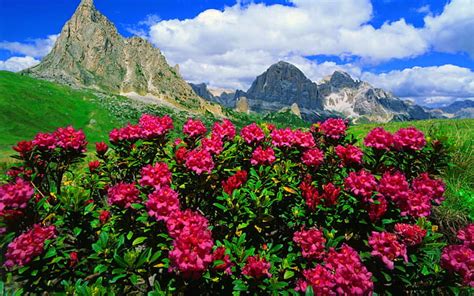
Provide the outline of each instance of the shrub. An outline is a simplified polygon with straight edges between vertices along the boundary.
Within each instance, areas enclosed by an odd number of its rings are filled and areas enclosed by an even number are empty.
[[[369,132],[362,150],[346,133],[347,123],[339,119],[330,119],[305,130],[277,129],[273,126],[252,124],[243,128],[238,136],[232,123],[226,120],[214,124],[211,131],[199,120],[189,119],[183,129],[183,139],[170,139],[173,126],[172,118],[143,115],[138,124],[116,129],[110,133],[110,144],[96,143],[95,160],[84,163],[86,142],[82,132],[69,127],[50,134],[39,133],[32,142],[22,141],[14,148],[23,164],[9,172],[10,183],[0,186],[0,201],[3,278],[7,289],[38,293],[48,292],[120,294],[135,292],[153,295],[201,293],[236,294],[337,294],[362,295],[381,293],[459,291],[473,285],[473,225],[461,230],[458,237],[462,243],[450,246],[430,221],[431,209],[443,201],[444,183],[435,176],[445,164],[430,161],[445,153],[439,141],[427,141],[421,132],[413,128],[400,130],[393,135],[379,128]]]

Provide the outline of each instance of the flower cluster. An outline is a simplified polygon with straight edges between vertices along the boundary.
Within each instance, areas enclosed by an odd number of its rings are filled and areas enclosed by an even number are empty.
[[[260,258],[257,254],[257,256],[249,256],[246,261],[246,263],[242,271],[242,274],[257,279],[259,279],[263,277],[269,277],[273,276],[268,272],[272,265],[264,258]]]
[[[66,150],[76,151],[81,152],[85,152],[87,144],[86,138],[84,132],[81,130],[76,130],[71,126],[64,128],[58,128],[54,133],[56,140],[56,145]]]
[[[293,131],[289,128],[285,128],[287,129],[275,129],[271,132],[272,144],[276,147],[282,148],[283,147],[291,147],[293,144],[294,140],[294,136]]]
[[[322,186],[323,190],[321,197],[325,202],[327,206],[329,206],[336,205],[341,189],[336,187],[332,183],[328,183],[328,184]]]
[[[148,215],[158,220],[162,220],[166,221],[172,214],[180,210],[180,205],[177,193],[168,186],[166,185],[159,188],[149,195],[146,203],[146,207],[148,211]]]
[[[203,123],[199,120],[194,120],[191,118],[186,121],[183,127],[183,133],[188,136],[192,138],[204,135],[207,131],[207,129]]]
[[[111,205],[116,205],[122,208],[129,208],[132,203],[140,203],[139,194],[139,190],[135,186],[135,184],[119,183],[114,186],[108,189],[108,203]]]
[[[347,124],[345,123],[347,122],[342,119],[330,118],[320,124],[319,129],[320,132],[327,137],[334,139],[338,139],[344,136],[346,132],[347,128]]]
[[[381,219],[386,212],[388,208],[388,203],[384,196],[382,195],[378,195],[376,200],[375,200],[371,202],[370,203],[368,207],[368,213],[369,217],[372,222],[375,222]]]
[[[308,166],[317,167],[323,163],[324,159],[324,153],[320,150],[316,148],[314,149],[310,149],[304,152],[301,158],[302,163],[303,163]]]
[[[19,141],[16,146],[13,146],[13,150],[19,153],[19,155],[23,158],[28,158],[28,154],[29,156],[34,147],[34,144],[31,142],[33,141]]]
[[[173,124],[173,120],[168,116],[159,117],[147,114],[143,114],[139,120],[139,125],[141,129],[141,137],[145,139],[153,139],[162,137],[169,133],[174,127]]]
[[[458,231],[457,236],[457,238],[463,241],[463,245],[472,249],[474,249],[474,224],[469,224],[469,225],[462,229]]]
[[[319,194],[318,189],[311,184],[312,183],[311,176],[307,175],[305,179],[301,182],[299,187],[301,191],[303,197],[309,209],[314,210],[320,204],[321,198]]]
[[[140,127],[141,126],[128,124],[125,127],[117,129],[113,129],[109,134],[109,138],[110,142],[116,144],[122,142],[135,142],[140,139],[142,138],[142,131]]]
[[[364,144],[365,146],[380,150],[390,150],[393,145],[393,136],[392,134],[381,127],[377,127],[368,133],[364,140]]]
[[[412,188],[414,192],[422,194],[429,197],[433,201],[437,204],[441,204],[444,199],[445,185],[442,180],[435,179],[431,179],[427,173],[423,173],[412,181]]]
[[[222,152],[223,148],[223,143],[220,137],[213,135],[212,134],[211,138],[206,138],[202,139],[201,145],[203,149],[214,155],[218,155]]]
[[[213,254],[213,262],[220,262],[220,264],[215,265],[214,268],[215,270],[224,271],[224,273],[229,275],[233,272],[232,271],[231,269],[233,265],[228,254],[226,254],[226,248],[222,246],[221,246],[217,248],[216,249]]]
[[[8,268],[15,266],[23,266],[27,264],[37,256],[43,252],[44,248],[44,244],[46,240],[54,238],[56,234],[55,233],[56,231],[54,226],[43,227],[39,224],[35,224],[31,230],[22,234],[16,238],[8,245],[6,254],[5,255],[5,261],[4,265]]]
[[[141,173],[141,179],[139,180],[139,184],[144,187],[148,186],[156,189],[170,184],[171,183],[172,175],[167,164],[161,162],[154,165],[148,165],[142,168]]]
[[[317,266],[311,269],[307,269],[302,272],[304,279],[298,280],[295,290],[305,293],[308,287],[308,286],[312,286],[314,295],[335,295],[334,289],[336,285],[335,278],[331,270],[321,265],[317,265]]]
[[[358,164],[362,163],[363,152],[359,148],[352,145],[343,146],[341,145],[337,145],[335,149],[336,154],[342,162],[341,166],[346,166],[352,164]]]
[[[378,186],[375,177],[369,172],[365,170],[361,170],[357,172],[351,172],[345,180],[345,185],[346,189],[350,191],[356,195],[360,196],[364,198],[364,200],[370,200],[371,197],[374,191],[376,191]]]
[[[274,150],[270,147],[264,149],[260,146],[255,149],[255,150],[252,155],[252,157],[250,161],[252,165],[256,166],[257,165],[263,165],[267,164],[269,165],[273,163],[276,160]]]
[[[28,182],[22,179],[18,178],[14,183],[7,184],[0,186],[0,216],[2,216],[3,211],[10,210],[15,210],[22,209],[26,208],[29,201],[34,193],[34,189],[32,185]]]
[[[407,181],[405,176],[400,172],[385,172],[379,182],[379,187],[377,191],[386,197],[391,198],[395,202],[406,199],[408,194],[409,188],[409,184]]]
[[[256,123],[253,123],[241,129],[241,136],[247,144],[257,143],[261,141],[265,138],[265,135],[263,131]]]
[[[316,144],[313,136],[311,132],[304,132],[300,130],[295,130],[293,133],[294,146],[295,145],[300,148],[307,149],[314,147]]]
[[[442,252],[441,259],[441,266],[449,271],[454,272],[460,275],[463,279],[463,283],[467,286],[474,287],[474,249],[468,247],[464,245],[451,245],[444,248]]]
[[[214,166],[214,162],[211,154],[206,150],[199,149],[195,149],[187,153],[186,156],[187,158],[185,164],[188,169],[194,172],[199,175],[205,173],[210,174]]]
[[[217,122],[213,125],[212,134],[212,135],[217,137],[221,139],[222,140],[227,140],[232,141],[236,135],[236,131],[235,127],[231,121],[227,119],[224,119],[221,123]]]
[[[325,253],[325,244],[326,240],[324,237],[323,232],[315,228],[307,230],[303,229],[300,231],[294,233],[293,240],[302,250],[302,254],[304,258],[319,260],[317,259],[322,259]]]
[[[97,154],[101,156],[105,155],[105,153],[106,153],[108,149],[108,145],[106,143],[102,142],[99,142],[95,144],[96,148],[96,150]]]
[[[242,170],[240,170],[226,180],[222,182],[223,191],[229,195],[231,195],[234,190],[237,189],[243,185],[247,180],[247,172]]]
[[[399,130],[394,134],[393,139],[395,148],[401,150],[403,149],[420,150],[426,145],[426,141],[425,137],[423,133],[417,129],[413,127],[403,128]]]
[[[419,245],[423,240],[423,239],[426,235],[427,231],[421,228],[417,225],[413,225],[400,223],[396,223],[394,227],[395,232],[398,236],[402,242],[408,246],[412,246]]]
[[[393,270],[394,268],[394,260],[399,257],[401,257],[407,262],[408,260],[407,255],[407,251],[406,246],[398,241],[396,235],[388,232],[376,232],[374,230],[368,240],[368,242],[372,249],[371,255],[380,258],[385,265],[386,265],[388,269]]]

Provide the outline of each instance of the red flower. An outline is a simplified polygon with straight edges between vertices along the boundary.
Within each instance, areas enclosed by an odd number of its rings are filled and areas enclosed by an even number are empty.
[[[22,234],[16,238],[8,245],[6,254],[5,255],[5,267],[10,268],[14,266],[23,266],[27,264],[37,256],[43,252],[44,248],[44,243],[46,240],[54,238],[56,234],[55,226],[43,227],[38,224],[35,224],[32,229]]]
[[[312,286],[314,295],[336,295],[334,289],[336,285],[336,281],[332,272],[332,271],[321,265],[317,265],[317,266],[311,269],[303,270],[304,280],[298,280],[295,290],[305,293],[308,287]]]
[[[57,146],[58,146],[66,150],[70,150],[80,152],[85,152],[87,144],[86,138],[84,132],[81,130],[76,130],[71,126],[64,128],[58,128],[54,133],[55,138],[56,136],[57,142]]]
[[[182,146],[176,150],[175,155],[176,162],[179,164],[183,164],[186,160],[187,155],[188,153],[188,149],[186,147]]]
[[[303,257],[310,259],[319,260],[317,259],[322,259],[325,253],[325,244],[326,240],[323,234],[320,230],[314,228],[307,230],[303,230],[294,233],[293,240],[297,245],[301,247]]]
[[[105,155],[105,153],[106,153],[108,149],[108,145],[106,143],[102,142],[98,142],[97,144],[96,142],[96,151],[98,155]]]
[[[139,184],[144,187],[148,186],[156,189],[162,186],[167,186],[171,184],[172,175],[167,164],[162,162],[154,164],[154,166],[148,165],[142,168],[141,173],[141,179],[139,180]]]
[[[19,141],[16,146],[13,146],[13,150],[19,153],[19,155],[23,158],[27,158],[30,153],[33,149],[34,145],[33,145],[32,141]]]
[[[295,130],[293,133],[294,140],[294,144],[299,147],[301,148],[305,148],[305,149],[314,147],[316,145],[314,139],[314,138],[311,132],[304,132],[300,130]]]
[[[345,136],[345,135],[347,128],[346,122],[342,119],[329,118],[327,120],[320,124],[319,129],[320,132],[327,137],[335,139],[339,139],[341,137]]]
[[[162,117],[158,117],[151,115],[147,114],[143,114],[139,121],[139,125],[141,129],[141,134],[143,138],[148,139],[152,139],[162,137],[166,135],[174,128],[173,121],[170,117],[166,115]]]
[[[93,173],[99,168],[100,164],[101,163],[97,160],[89,162],[88,167],[89,167],[89,171],[92,173]]]
[[[245,171],[239,170],[237,173],[230,177],[226,180],[222,182],[223,191],[229,195],[231,195],[234,190],[242,186],[247,180],[247,172]]]
[[[394,228],[395,232],[404,243],[408,246],[414,246],[420,244],[425,236],[426,236],[427,231],[421,228],[417,225],[404,224],[402,223],[397,223]]]
[[[136,141],[141,139],[142,135],[142,131],[141,126],[128,124],[128,125],[122,128],[112,130],[109,135],[109,139],[111,143],[117,143],[126,141],[131,143],[136,142]]]
[[[69,255],[70,260],[69,264],[71,268],[72,267],[76,265],[78,261],[78,253],[76,252],[71,252]]]
[[[397,203],[398,207],[402,210],[401,215],[404,216],[408,215],[415,218],[424,217],[428,217],[431,213],[431,204],[430,197],[420,193],[409,191],[407,196],[403,199],[398,200]]]
[[[397,131],[394,135],[394,147],[400,150],[404,149],[419,150],[423,149],[426,144],[425,136],[422,132],[413,127],[403,128]]]
[[[372,233],[368,240],[369,244],[372,248],[371,255],[380,258],[383,262],[390,270],[394,270],[394,260],[399,257],[404,258],[405,262],[408,262],[406,246],[402,244],[397,241],[397,236],[394,234],[386,232],[372,232]]]
[[[192,138],[204,135],[207,131],[207,129],[204,125],[200,120],[194,120],[190,118],[184,125],[183,128],[183,133]]]
[[[255,149],[255,150],[252,155],[251,161],[250,161],[253,166],[259,165],[263,165],[267,164],[270,165],[274,162],[276,158],[275,157],[274,150],[270,147],[266,149],[264,149],[260,146]]]
[[[378,221],[386,212],[388,208],[388,204],[387,201],[383,195],[378,195],[378,197],[376,201],[370,202],[370,204],[368,208],[368,212],[370,220],[374,222]]]
[[[474,250],[474,224],[469,224],[469,225],[462,229],[458,231],[457,236],[457,238],[463,241],[463,245],[468,247]]]
[[[320,150],[316,148],[305,151],[303,154],[301,160],[305,165],[310,166],[317,167],[323,163],[324,159],[324,153]]]
[[[188,169],[193,171],[200,176],[203,172],[204,173],[210,174],[214,166],[214,162],[211,155],[208,151],[204,150],[193,150],[188,152],[186,157],[187,157],[185,164]]]
[[[203,149],[214,155],[219,155],[223,150],[223,143],[220,137],[219,137],[212,135],[211,138],[206,138],[202,139],[201,145]]]
[[[49,133],[38,133],[32,142],[33,146],[34,145],[40,149],[44,150],[47,149],[52,150],[56,148],[56,144],[57,144],[56,138],[53,134]]]
[[[378,190],[383,196],[391,198],[395,202],[406,199],[409,193],[409,185],[405,177],[402,173],[398,172],[393,173],[389,172],[385,172],[379,182],[379,186]]]
[[[225,140],[230,140],[230,141],[234,139],[236,132],[235,127],[231,121],[227,119],[225,119],[220,123],[216,122],[213,127],[212,134],[213,135],[218,137],[222,140],[227,139]]]
[[[123,208],[129,208],[132,203],[139,203],[140,201],[139,196],[139,192],[136,188],[134,183],[130,184],[124,183],[119,183],[108,189],[108,203],[111,205],[116,205]]]
[[[32,185],[28,182],[22,179],[18,178],[14,183],[7,184],[0,186],[0,216],[3,216],[2,212],[6,210],[12,210],[25,209],[29,201],[32,197],[34,193],[34,189]]]
[[[241,133],[242,138],[248,143],[248,144],[261,142],[265,137],[263,130],[258,126],[254,123],[251,124],[242,128]]]
[[[225,254],[226,250],[226,248],[222,246],[220,246],[214,251],[213,256],[213,260],[214,262],[218,261],[222,261],[222,263],[215,265],[214,268],[215,270],[222,271],[227,274],[229,275],[232,273],[231,268],[233,265],[230,259],[229,255]]]
[[[337,155],[341,160],[343,165],[355,164],[359,164],[362,162],[363,152],[358,148],[352,145],[343,146],[339,145],[335,148],[335,150]]]
[[[99,214],[99,220],[101,224],[105,224],[107,222],[110,217],[110,212],[106,210],[101,210]]]
[[[186,227],[190,229],[194,228],[198,228],[207,229],[208,227],[208,220],[200,214],[188,209],[184,211],[178,211],[171,214],[166,221],[166,224],[169,235],[173,238],[176,238],[182,230]]]
[[[374,148],[380,150],[390,150],[390,149],[393,145],[393,136],[392,134],[381,127],[377,127],[370,131],[369,134],[365,137],[364,142],[365,146]]]
[[[322,197],[320,197],[317,188],[314,187],[311,183],[311,177],[309,174],[301,183],[299,187],[302,193],[302,195],[305,199],[306,205],[312,210],[314,210],[320,203]]]
[[[431,179],[428,173],[423,173],[412,181],[412,188],[414,192],[422,194],[427,196],[436,203],[439,204],[444,200],[445,185],[443,181],[439,179]]]
[[[356,195],[360,196],[364,198],[364,200],[370,200],[371,196],[372,196],[373,192],[377,190],[377,182],[374,176],[369,172],[365,170],[362,170],[358,172],[351,172],[345,180],[345,185],[346,189],[350,191]]]
[[[340,188],[336,188],[332,183],[327,183],[329,184],[323,185],[323,192],[321,196],[322,200],[323,198],[327,206],[335,205],[337,204],[337,200],[341,190]]]
[[[452,272],[456,272],[463,277],[463,283],[468,286],[474,287],[474,281],[473,277],[474,271],[474,250],[463,245],[451,245],[444,248],[442,252],[441,259],[441,266],[446,269]]]
[[[170,216],[173,212],[178,212],[180,208],[180,202],[179,204],[178,194],[168,186],[163,186],[151,194],[150,193],[149,198],[146,204],[149,216],[153,217],[157,220],[162,220],[166,221]]]
[[[268,272],[271,267],[271,263],[267,262],[265,258],[261,258],[257,255],[258,256],[251,256],[247,258],[246,264],[242,270],[242,274],[254,278],[259,279],[265,276],[265,277],[269,277],[273,276]]]
[[[289,128],[285,128],[287,129],[276,129],[271,132],[272,144],[276,147],[290,147],[293,145],[294,141],[294,136],[293,131]]]

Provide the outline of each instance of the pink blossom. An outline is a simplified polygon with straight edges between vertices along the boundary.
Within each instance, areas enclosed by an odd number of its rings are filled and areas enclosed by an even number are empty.
[[[321,265],[317,265],[315,268],[303,270],[303,277],[305,278],[298,281],[295,290],[300,292],[305,293],[308,287],[312,286],[314,295],[336,295],[335,289],[336,281],[333,274],[331,270]]]
[[[324,159],[324,153],[320,150],[316,148],[312,149],[310,149],[304,152],[301,158],[301,160],[305,165],[310,166],[317,167],[323,163]]]
[[[5,255],[5,267],[10,268],[14,266],[23,266],[27,264],[36,257],[40,255],[44,250],[44,244],[46,240],[54,238],[56,235],[56,231],[54,226],[44,227],[38,224],[35,224],[32,229],[22,234],[16,238],[8,245],[6,254]]]
[[[119,183],[108,189],[108,203],[111,205],[116,205],[122,208],[129,208],[132,203],[139,203],[140,201],[139,196],[139,192],[136,188],[134,183],[130,184],[124,183]]]
[[[463,245],[451,245],[444,248],[442,252],[441,259],[441,266],[449,271],[457,273],[463,277],[463,283],[467,286],[474,287],[474,280],[473,276],[474,272],[474,250]]]
[[[320,124],[319,129],[320,132],[327,137],[335,139],[338,139],[344,136],[346,132],[347,128],[346,122],[342,119],[330,118]]]
[[[7,184],[0,186],[0,215],[1,217],[4,210],[12,210],[25,209],[29,201],[32,197],[34,193],[34,189],[32,185],[28,182],[22,179],[18,178],[14,183]]]
[[[54,137],[55,135],[57,141],[56,145],[66,150],[71,150],[81,152],[85,152],[87,144],[86,138],[84,132],[81,130],[76,130],[71,126],[64,128],[58,128],[54,133]]]
[[[390,149],[393,145],[393,136],[392,134],[381,127],[377,127],[370,131],[366,137],[365,136],[364,142],[365,146],[374,148],[380,150],[390,150]]]
[[[265,135],[262,129],[254,123],[251,124],[246,126],[241,130],[241,135],[245,142],[249,144],[261,142],[265,137]]]
[[[33,141],[21,141],[17,143],[16,146],[13,146],[13,150],[19,153],[19,154],[22,158],[26,158],[30,154],[34,147],[34,144],[31,142]]]
[[[109,139],[111,143],[117,143],[126,141],[131,142],[135,142],[140,139],[141,139],[142,132],[141,128],[137,125],[133,125],[129,124],[124,127],[119,129],[115,129],[111,131],[109,135]]]
[[[290,147],[293,145],[294,141],[294,136],[293,131],[289,128],[285,128],[287,129],[275,129],[271,132],[272,144],[276,147],[282,148],[283,147]]]
[[[402,173],[398,172],[393,173],[389,172],[385,172],[379,182],[379,186],[378,190],[383,196],[391,198],[395,203],[396,201],[406,199],[409,193],[409,185],[405,177]]]
[[[458,231],[457,236],[457,238],[463,241],[463,245],[470,248],[474,250],[474,224],[469,224],[469,225],[462,229]]]
[[[352,145],[343,146],[339,145],[335,147],[336,154],[342,162],[344,166],[346,165],[355,164],[359,164],[362,162],[363,152],[359,148]]]
[[[425,236],[426,236],[427,231],[421,228],[417,225],[413,225],[400,223],[396,223],[394,228],[396,233],[400,239],[404,243],[408,246],[414,246],[420,244]]]
[[[139,184],[144,187],[148,186],[156,189],[162,186],[167,186],[171,184],[172,175],[167,164],[162,162],[152,165],[148,165],[142,168],[141,173],[141,179],[139,180]]]
[[[294,140],[294,144],[300,148],[304,148],[306,149],[314,147],[316,145],[315,142],[314,138],[311,132],[304,132],[300,130],[295,130],[293,133]]]
[[[240,170],[226,180],[222,182],[223,191],[229,195],[231,195],[234,190],[242,186],[247,180],[247,172],[245,171]]]
[[[406,199],[402,199],[398,200],[397,204],[401,211],[401,216],[407,216],[405,215],[411,216],[415,218],[424,217],[428,217],[431,213],[431,202],[429,196],[423,195],[425,194],[409,191]]]
[[[96,151],[98,155],[103,155],[107,152],[108,148],[108,145],[106,143],[102,142],[97,142],[95,146],[96,146]]]
[[[299,187],[302,193],[302,195],[309,209],[314,210],[320,203],[322,198],[319,194],[318,190],[310,183],[312,183],[310,174],[301,182],[301,183]]]
[[[169,235],[173,238],[176,238],[184,228],[192,229],[196,228],[197,229],[208,229],[208,220],[204,217],[198,213],[188,209],[183,211],[172,212],[166,221],[166,224]]]
[[[269,277],[273,276],[269,273],[269,269],[271,268],[271,263],[267,262],[265,258],[261,258],[257,255],[258,256],[249,256],[247,259],[246,264],[242,270],[242,274],[243,274],[256,279],[259,279],[263,277]]]
[[[378,195],[378,197],[376,201],[370,202],[368,209],[368,211],[369,217],[372,222],[375,222],[379,220],[386,212],[388,208],[388,204],[387,201],[383,195]]]
[[[349,173],[349,175],[345,180],[345,184],[346,190],[350,191],[354,194],[362,197],[366,200],[370,200],[371,196],[372,196],[373,192],[377,190],[377,182],[374,176],[369,172],[365,170],[361,170],[358,172],[353,172]]]
[[[426,144],[425,136],[422,132],[417,129],[413,127],[403,128],[397,131],[394,135],[394,147],[400,150],[404,149],[419,150],[423,149]]]
[[[188,151],[188,150],[186,147],[182,146],[178,148],[175,153],[175,159],[178,164],[182,164],[185,163],[187,157]]]
[[[414,192],[422,194],[427,196],[436,203],[439,204],[444,200],[445,185],[443,181],[439,179],[431,179],[428,173],[423,173],[412,181],[412,188]]]
[[[255,150],[252,155],[251,161],[250,161],[253,166],[259,165],[263,165],[267,164],[270,165],[276,160],[275,156],[274,151],[271,147],[264,149],[260,146],[255,149]]]
[[[92,161],[88,163],[89,171],[92,173],[96,172],[96,171],[100,166],[100,161],[96,160],[94,161]]]
[[[222,140],[233,140],[236,134],[236,130],[235,127],[231,121],[227,119],[225,119],[220,123],[218,122],[214,123],[213,129],[212,132],[213,135],[218,137]]]
[[[306,231],[303,227],[302,230],[294,233],[293,240],[302,250],[302,255],[306,258],[315,260],[322,259],[325,253],[325,244],[326,240],[324,237],[323,232],[315,228],[310,229]]]
[[[183,133],[192,138],[204,135],[207,131],[207,129],[203,123],[199,120],[194,120],[191,118],[184,124],[183,129]]]
[[[216,249],[213,254],[213,260],[214,262],[218,261],[222,261],[222,263],[214,266],[214,270],[224,271],[224,273],[229,275],[232,273],[231,268],[233,265],[230,259],[230,256],[226,254],[226,248],[222,246],[221,246],[217,248]]]
[[[147,139],[151,139],[158,138],[164,136],[170,132],[174,128],[173,124],[173,120],[168,116],[159,117],[147,114],[143,114],[139,120],[139,125],[141,129],[141,134],[143,138]]]
[[[57,143],[56,138],[53,134],[49,133],[38,133],[32,142],[32,144],[41,149],[47,149],[52,150],[56,148]]]
[[[209,152],[214,155],[219,155],[223,150],[223,143],[220,137],[213,135],[212,134],[211,138],[203,138],[201,144],[203,149]]]
[[[322,186],[323,190],[323,192],[321,196],[322,199],[324,199],[326,205],[329,206],[336,205],[337,203],[338,197],[340,193],[341,189],[340,188],[336,188],[332,183],[328,183],[328,184]]]
[[[180,209],[180,205],[177,193],[168,186],[166,185],[160,188],[159,188],[149,195],[146,203],[146,207],[148,211],[149,216],[153,217],[158,220],[162,220],[166,221],[171,215],[171,213],[178,212]]]
[[[402,244],[397,241],[397,236],[394,234],[386,232],[375,232],[373,231],[368,241],[372,249],[371,255],[380,258],[387,267],[388,269],[393,270],[394,268],[394,260],[399,257],[401,257],[407,262],[408,262],[406,246]]]
[[[185,164],[188,169],[193,171],[197,174],[200,175],[204,173],[210,174],[214,166],[214,162],[211,155],[208,151],[204,150],[196,149],[198,150],[193,150],[187,153],[186,157],[187,157]]]

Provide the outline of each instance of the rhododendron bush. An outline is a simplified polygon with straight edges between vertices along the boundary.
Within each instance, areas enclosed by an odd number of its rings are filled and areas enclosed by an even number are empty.
[[[415,128],[402,129],[392,134],[381,128],[373,129],[360,144],[347,134],[347,122],[341,119],[330,119],[302,130],[281,129],[269,124],[251,124],[239,130],[227,119],[208,127],[197,119],[189,119],[182,128],[182,138],[173,139],[168,136],[174,128],[172,118],[143,115],[136,125],[130,125],[110,131],[110,143],[96,143],[92,158],[85,155],[87,144],[84,133],[71,127],[61,128],[52,133],[40,133],[31,141],[22,141],[14,147],[21,164],[8,172],[10,182],[0,186],[0,204],[2,255],[2,280],[6,289],[37,293],[58,292],[85,294],[132,293],[156,295],[173,294],[263,294],[370,295],[374,293],[434,293],[467,289],[474,286],[474,224],[460,230],[456,241],[447,241],[430,219],[434,208],[443,202],[444,183],[438,176],[446,157],[442,142],[427,139]]]

